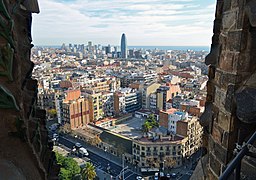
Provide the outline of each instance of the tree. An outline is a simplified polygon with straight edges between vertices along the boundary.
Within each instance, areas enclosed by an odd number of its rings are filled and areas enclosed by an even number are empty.
[[[156,120],[154,114],[150,114],[142,126],[143,131],[145,132],[149,132],[152,128],[157,127],[159,127],[159,124]]]
[[[150,122],[146,121],[142,126],[143,131],[147,133],[148,132],[152,129],[152,126]]]
[[[57,114],[57,113],[56,109],[50,109],[49,108],[48,113],[51,117],[55,117]]]
[[[88,162],[87,161],[85,168],[82,169],[82,173],[81,173],[82,175],[82,179],[85,180],[92,180],[96,177],[96,173],[95,168],[92,163]]]
[[[73,159],[69,157],[65,157],[62,155],[56,152],[56,158],[57,162],[60,166],[61,167],[60,169],[59,178],[62,180],[69,180],[73,178],[77,175],[80,174],[81,169],[80,168],[77,162]]]
[[[165,165],[167,168],[171,168],[176,165],[176,161],[171,157],[166,157],[165,160]]]

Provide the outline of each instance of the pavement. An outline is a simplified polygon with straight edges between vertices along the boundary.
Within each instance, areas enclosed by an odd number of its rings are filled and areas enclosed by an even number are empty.
[[[82,144],[82,146],[86,148],[90,155],[86,158],[89,158],[96,168],[98,170],[105,172],[103,177],[99,178],[103,180],[106,179],[117,179],[118,175],[120,175],[121,170],[123,169],[121,163],[121,159],[109,153],[90,145],[85,142],[81,140],[65,134],[66,135],[59,135],[58,142],[58,143],[63,145],[67,147],[70,151],[72,150],[75,143],[78,142]],[[135,180],[136,178],[139,174],[135,172],[128,168],[124,172],[124,174],[125,180]],[[127,166],[126,164],[125,167]]]

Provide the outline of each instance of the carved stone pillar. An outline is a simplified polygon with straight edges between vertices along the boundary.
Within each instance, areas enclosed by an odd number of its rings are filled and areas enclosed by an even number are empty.
[[[45,127],[45,113],[34,108],[34,104],[37,92],[37,81],[30,78],[34,66],[30,59],[30,51],[32,47],[31,28],[32,17],[30,13],[34,12],[38,13],[39,11],[37,0],[0,0],[0,137],[1,141],[0,146],[0,177],[19,179],[54,179],[58,173],[58,169],[54,168],[54,155],[51,150],[51,144],[48,144],[47,135],[47,131]]]

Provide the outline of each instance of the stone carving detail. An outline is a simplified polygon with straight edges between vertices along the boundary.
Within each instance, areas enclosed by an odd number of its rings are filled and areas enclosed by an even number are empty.
[[[30,53],[32,46],[31,28],[32,18],[32,12],[39,12],[37,0],[0,0],[0,116],[0,127],[1,137],[0,150],[1,148],[0,159],[1,158],[9,162],[13,162],[15,166],[23,172],[26,179],[56,179],[59,172],[59,168],[55,161],[55,156],[52,150],[53,144],[48,142],[48,137],[45,123],[46,119],[45,111],[41,111],[35,108],[35,99],[37,95],[37,81],[32,79],[31,74],[34,66],[30,59]],[[17,149],[19,150],[18,155],[17,154]],[[0,178],[2,175],[0,171]]]
[[[214,45],[212,44],[211,48],[211,52],[206,56],[205,60],[205,64],[208,65],[216,65],[216,63],[217,63],[220,52],[220,45]]]
[[[14,23],[9,14],[3,1],[4,0],[0,0],[0,36],[2,36],[7,42],[7,43],[4,47],[0,47],[0,76],[7,76],[10,81],[13,81],[12,71],[14,52],[14,43],[13,39],[12,34]]]
[[[13,81],[13,77],[12,73],[13,63],[14,51],[11,47],[10,44],[7,44],[7,45],[1,48],[0,51],[0,77],[1,75],[3,76],[7,76],[10,81]]]
[[[212,113],[212,102],[207,102],[206,101],[205,110],[201,116],[200,119],[200,124],[204,127],[205,127],[209,126],[210,122],[212,119],[213,114]]]
[[[14,47],[14,42],[12,36],[12,32],[14,24],[14,23],[9,14],[7,10],[3,1],[4,0],[0,0],[0,11],[1,17],[4,17],[5,19],[0,18],[0,36],[1,36],[10,44],[13,49]],[[5,21],[9,22],[6,25]]]
[[[9,109],[14,109],[19,110],[19,108],[13,95],[5,88],[1,85],[0,86],[0,108]]]
[[[256,0],[254,0],[250,1],[250,2],[246,4],[245,8],[245,12],[249,19],[250,23],[252,27],[256,27]]]
[[[27,11],[34,13],[39,13],[40,12],[38,4],[38,1],[36,0],[24,0],[23,4]]]
[[[236,100],[237,110],[236,112],[237,116],[242,122],[247,123],[256,123],[256,73],[254,73],[246,82],[244,86],[239,89],[236,94]]]

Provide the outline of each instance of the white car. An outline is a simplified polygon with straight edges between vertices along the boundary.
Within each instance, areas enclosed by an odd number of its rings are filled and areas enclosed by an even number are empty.
[[[156,172],[154,176],[154,180],[158,180],[158,173]]]
[[[137,176],[136,179],[139,180],[144,180],[144,178],[140,176]]]
[[[81,147],[80,149],[79,147],[79,153],[84,156],[88,156],[89,154],[87,150],[85,148]]]

